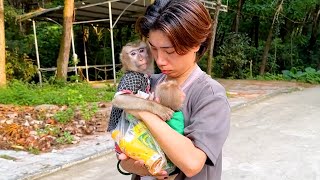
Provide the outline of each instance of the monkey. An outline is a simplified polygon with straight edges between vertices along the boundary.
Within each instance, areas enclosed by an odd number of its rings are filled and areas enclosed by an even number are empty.
[[[121,78],[118,86],[117,91],[112,102],[112,109],[110,114],[110,118],[107,131],[109,132],[116,128],[122,113],[124,109],[127,110],[143,110],[148,111],[159,116],[161,119],[166,120],[170,119],[173,113],[173,110],[154,101],[141,98],[134,95],[141,92],[141,94],[150,94],[150,81],[149,77],[153,72],[153,61],[150,50],[148,46],[145,42],[141,41],[134,41],[126,44],[122,49],[120,55],[120,59],[122,66],[122,70],[124,73],[123,77]]]
[[[185,99],[185,94],[180,88],[177,82],[172,80],[171,81],[163,82],[157,85],[155,91],[155,100],[161,104],[167,107],[168,107],[174,111],[174,113],[171,119],[167,120],[166,123],[173,129],[179,133],[182,134],[184,133],[184,120],[183,113],[180,111],[183,105],[183,103]]]

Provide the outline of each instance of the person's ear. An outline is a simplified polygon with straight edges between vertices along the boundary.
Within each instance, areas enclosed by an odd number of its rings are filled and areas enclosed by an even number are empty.
[[[200,47],[200,45],[196,46],[191,50],[195,53],[197,53],[199,51]]]

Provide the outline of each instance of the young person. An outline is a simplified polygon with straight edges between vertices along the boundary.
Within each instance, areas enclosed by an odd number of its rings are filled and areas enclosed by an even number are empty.
[[[143,111],[130,111],[128,112],[144,122],[167,156],[180,170],[176,175],[168,175],[164,170],[155,178],[162,179],[171,178],[177,180],[220,180],[222,168],[222,148],[229,132],[230,120],[230,107],[227,100],[225,89],[216,81],[202,71],[197,64],[200,59],[207,49],[212,35],[212,21],[207,10],[199,0],[156,0],[153,4],[148,7],[144,16],[138,19],[136,26],[138,31],[142,36],[147,38],[153,56],[157,65],[161,71],[161,74],[152,76],[151,83],[151,88],[164,81],[172,80],[176,80],[186,95],[182,110],[185,120],[185,124],[184,135],[179,134],[171,128],[162,120],[157,116],[151,113]],[[121,154],[119,157],[123,169],[133,174],[132,179],[140,179],[140,176],[145,176],[149,174],[146,168],[140,163]]]

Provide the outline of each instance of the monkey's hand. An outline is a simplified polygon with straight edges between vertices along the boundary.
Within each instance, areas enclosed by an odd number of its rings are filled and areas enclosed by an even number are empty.
[[[116,95],[113,100],[112,103],[113,106],[126,110],[135,110],[148,111],[159,116],[159,117],[165,121],[171,119],[172,115],[173,115],[174,111],[169,108],[162,105],[154,101],[143,99],[135,96],[131,94],[122,94],[120,95]]]
[[[158,115],[161,119],[165,121],[170,120],[173,115],[174,111],[173,110],[158,103],[154,101],[149,101],[155,104],[156,108],[151,108],[150,111],[152,113]]]

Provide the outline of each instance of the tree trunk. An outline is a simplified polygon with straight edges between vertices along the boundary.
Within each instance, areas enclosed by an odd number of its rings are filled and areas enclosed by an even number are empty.
[[[271,25],[268,36],[264,50],[264,52],[262,58],[262,62],[260,68],[260,75],[264,75],[267,61],[268,56],[272,41],[272,37],[274,28],[275,21],[278,16],[279,15],[281,10],[282,10],[282,5],[284,0],[281,0],[281,2],[278,7],[275,13],[272,24]]]
[[[61,40],[59,53],[57,61],[57,77],[55,78],[66,81],[67,77],[68,66],[69,58],[71,43],[71,34],[73,18],[74,6],[74,0],[64,0],[63,20],[63,32]]]
[[[260,24],[260,18],[259,16],[255,16],[256,17],[255,20],[256,25],[255,23],[254,37],[255,47],[258,48],[259,44],[259,32],[260,28],[259,30]]]
[[[5,69],[6,65],[5,56],[5,36],[4,19],[4,7],[3,0],[0,0],[0,86],[5,86],[6,84],[6,73]]]
[[[235,18],[232,29],[233,32],[238,33],[239,29],[240,19],[242,8],[245,2],[245,0],[238,0],[237,12]]]
[[[252,43],[250,44],[253,45],[257,48],[258,48],[259,44],[259,29],[260,21],[258,16],[253,16],[251,22],[252,20],[252,27],[250,31],[250,35]]]
[[[210,43],[210,48],[207,61],[207,74],[211,76],[212,70],[213,53],[215,40],[217,26],[218,24],[218,18],[221,4],[221,0],[217,0],[217,5],[215,9],[213,25],[212,32],[213,30],[211,44]]]

